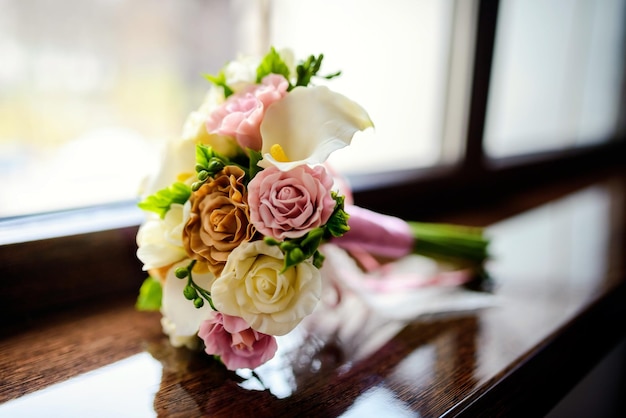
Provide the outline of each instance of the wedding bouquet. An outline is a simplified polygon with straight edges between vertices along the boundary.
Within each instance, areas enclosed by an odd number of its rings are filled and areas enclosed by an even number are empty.
[[[455,286],[466,281],[469,276],[456,274],[481,264],[487,256],[487,241],[478,228],[408,222],[354,206],[349,189],[325,162],[331,153],[350,144],[354,134],[374,126],[362,106],[314,81],[319,78],[332,79],[340,73],[320,75],[323,54],[295,63],[292,52],[272,49],[260,60],[246,57],[228,63],[217,75],[205,76],[212,83],[202,107],[188,116],[181,137],[167,143],[161,165],[145,185],[139,206],[147,215],[137,234],[137,255],[149,275],[140,289],[137,309],[162,311],[162,326],[173,346],[199,347],[219,359],[229,369],[256,368],[273,357],[277,349],[276,337],[289,333],[318,306],[325,282],[324,274],[325,248],[333,253],[333,266],[347,253],[361,271],[374,271],[388,260],[397,260],[414,253],[451,263]]]

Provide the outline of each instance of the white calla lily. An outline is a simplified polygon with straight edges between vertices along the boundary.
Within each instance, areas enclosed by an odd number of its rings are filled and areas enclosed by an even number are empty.
[[[273,165],[286,172],[298,165],[307,164],[313,165],[324,162],[332,152],[349,145],[355,133],[374,126],[368,114],[360,105],[344,96],[334,92],[324,86],[297,87],[279,101],[271,105],[267,110],[260,128],[263,141],[263,159],[258,163],[262,167],[267,168]]]

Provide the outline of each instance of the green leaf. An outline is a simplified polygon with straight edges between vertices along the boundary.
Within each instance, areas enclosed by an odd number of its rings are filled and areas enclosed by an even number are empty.
[[[284,61],[277,52],[273,46],[270,50],[265,56],[257,68],[257,75],[256,82],[260,83],[264,77],[270,74],[276,74],[283,75],[287,79],[289,79],[289,69]]]
[[[163,219],[165,215],[169,210],[173,203],[183,204],[187,201],[191,194],[191,188],[185,184],[180,182],[176,182],[171,185],[149,196],[139,203],[138,202],[138,207],[144,210],[157,213]]]
[[[255,177],[257,173],[263,170],[258,164],[259,161],[262,160],[263,156],[261,152],[250,149],[248,149],[249,161],[249,172],[248,170],[249,177],[249,181]]]
[[[298,264],[303,261],[307,258],[300,247],[295,247],[285,253],[285,261],[282,272],[284,272],[288,269]]]
[[[349,214],[344,210],[345,197],[334,192],[332,192],[332,197],[337,203],[334,211],[326,225],[326,232],[327,230],[326,238],[335,237],[339,237],[346,233],[350,229],[348,225]]]
[[[301,239],[300,246],[307,257],[312,256],[317,249],[321,243],[324,235],[324,227],[319,227],[311,230]]]
[[[196,159],[196,171],[199,172],[203,170],[207,170],[208,172],[209,164],[210,160],[216,156],[216,154],[212,147],[201,144],[196,144],[196,154],[195,152]]]
[[[322,76],[317,75],[321,67],[324,56],[321,54],[317,57],[313,55],[309,56],[306,60],[297,65],[296,70],[297,78],[295,86],[307,86],[311,83],[311,79],[315,76],[321,77],[327,79],[331,79],[337,77],[341,75],[341,71],[336,72],[328,75]]]
[[[314,264],[317,256],[318,261],[323,261],[323,257],[320,259],[321,254],[319,254],[318,249],[324,237],[325,231],[324,227],[319,227],[311,230],[306,234],[301,237],[293,239],[287,239],[284,241],[279,243],[272,238],[269,239],[265,238],[265,242],[271,245],[278,245],[285,256],[285,261],[284,266],[281,272],[285,271],[289,268],[294,266],[307,259],[313,257]]]
[[[135,306],[137,310],[144,311],[155,311],[160,310],[162,298],[162,287],[160,282],[156,279],[150,276],[145,279],[139,291],[139,295]]]
[[[313,264],[316,268],[321,269],[323,265],[324,259],[325,261],[325,256],[318,251],[315,251],[315,252],[313,256]]]
[[[224,88],[224,97],[228,97],[233,94],[233,90],[226,84],[226,77],[223,68],[217,75],[213,75],[207,74],[204,75],[205,79],[217,86]]]

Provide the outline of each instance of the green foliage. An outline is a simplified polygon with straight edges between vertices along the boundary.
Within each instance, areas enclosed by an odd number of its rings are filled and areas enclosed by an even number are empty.
[[[218,171],[222,169],[225,165],[225,158],[216,152],[212,147],[206,145],[200,144],[196,144],[196,164],[195,168],[198,173],[204,170],[208,171],[209,175],[213,175]]]
[[[163,219],[165,215],[169,210],[172,204],[183,204],[187,201],[191,194],[191,190],[190,187],[180,182],[176,182],[171,185],[149,196],[139,203],[138,202],[138,207],[144,210],[156,213]]]
[[[325,238],[329,239],[332,237],[339,237],[346,233],[350,229],[348,225],[349,214],[344,210],[345,198],[344,196],[340,195],[333,191],[332,196],[336,202],[336,206],[334,211],[326,225],[326,231]]]
[[[233,90],[226,84],[226,78],[225,73],[223,68],[217,75],[213,75],[207,74],[204,75],[205,79],[217,86],[224,88],[224,97],[228,97],[233,94]]]
[[[139,295],[136,302],[136,309],[142,311],[157,311],[161,308],[162,294],[162,287],[160,282],[156,279],[150,276],[145,279],[139,291]]]
[[[217,153],[212,147],[201,144],[196,144],[196,164],[195,169],[197,173],[197,181],[192,184],[191,189],[196,192],[209,178],[212,178],[229,163],[228,159]]]
[[[197,261],[192,259],[187,267],[178,267],[175,271],[175,277],[181,280],[187,279],[187,283],[183,289],[183,295],[185,298],[193,303],[194,307],[198,309],[204,306],[205,300],[207,301],[212,309],[216,310],[213,304],[210,292],[197,284],[193,279],[193,268]]]
[[[258,162],[264,157],[260,151],[255,151],[250,149],[248,151],[249,159],[248,181],[255,177],[257,173],[263,170],[262,168],[258,166]]]
[[[279,246],[285,257],[285,262],[281,273],[303,261],[312,258],[312,262],[315,267],[321,268],[325,257],[317,250],[323,241],[335,237],[339,237],[349,230],[348,221],[349,215],[345,212],[344,207],[345,197],[333,191],[331,193],[336,205],[333,213],[326,224],[320,227],[311,230],[301,237],[292,239],[286,239],[282,242],[270,237],[265,237],[264,240],[268,245],[274,245]]]
[[[276,74],[284,76],[290,83],[287,91],[289,91],[298,86],[308,86],[314,77],[318,77],[326,79],[331,79],[341,75],[341,71],[325,75],[319,75],[324,56],[321,54],[317,56],[311,55],[305,60],[300,61],[296,68],[295,81],[292,85],[292,74],[287,64],[273,46],[270,50],[262,59],[256,70],[256,84],[260,83],[264,77],[270,74]],[[216,86],[223,88],[225,98],[231,96],[234,92],[227,83],[225,71],[223,67],[217,75],[204,74],[204,78]]]
[[[270,50],[261,61],[257,69],[256,83],[260,83],[264,77],[270,74],[276,74],[283,75],[287,79],[289,79],[289,68],[279,54],[274,47],[271,47]]]
[[[321,67],[324,56],[321,54],[317,57],[313,55],[309,56],[306,60],[301,62],[297,65],[296,69],[296,73],[297,77],[296,82],[294,86],[307,86],[311,83],[311,79],[315,76],[318,76],[317,74]],[[331,79],[340,75],[342,71],[338,71],[338,72],[323,76],[319,76],[326,79]]]
[[[236,166],[240,168],[245,172],[246,184],[262,169],[257,163],[263,158],[260,152],[248,149],[248,155],[242,152],[229,159],[215,151],[212,147],[201,144],[196,144],[196,164],[195,169],[197,173],[197,181],[192,184],[191,189],[194,191],[198,190],[209,178],[213,178],[226,166]]]

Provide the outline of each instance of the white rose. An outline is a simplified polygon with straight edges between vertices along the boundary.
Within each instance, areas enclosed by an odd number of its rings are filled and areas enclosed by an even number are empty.
[[[227,85],[235,92],[241,91],[251,84],[255,84],[257,75],[256,71],[259,64],[258,58],[250,56],[240,56],[238,59],[230,62],[224,67],[225,80]]]
[[[161,220],[158,216],[150,217],[140,226],[136,238],[138,247],[137,256],[144,265],[142,270],[149,270],[167,266],[183,259],[187,257],[182,240],[182,233],[184,225],[189,217],[189,208],[185,209],[182,204],[172,204],[169,210]]]
[[[308,261],[302,262],[281,274],[284,262],[283,254],[277,246],[270,246],[262,240],[240,244],[229,256],[221,276],[213,284],[211,290],[214,306],[222,313],[243,318],[253,330],[272,335],[284,335],[291,331],[300,321],[314,310],[320,298],[322,285],[320,271]]]
[[[187,340],[196,335],[202,322],[210,317],[213,311],[209,304],[205,303],[201,308],[196,308],[193,302],[185,298],[183,290],[187,284],[187,278],[180,279],[175,276],[175,270],[179,267],[186,267],[189,263],[189,259],[171,266],[167,274],[163,289],[161,312],[165,319],[162,322],[164,332],[169,335],[171,341],[176,344],[186,344]],[[210,272],[200,273],[193,271],[193,279],[195,283],[205,289],[209,289],[215,277]]]

